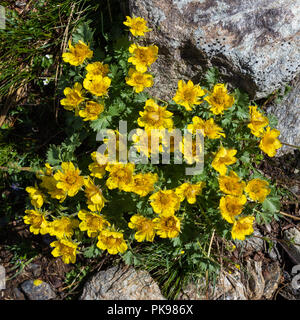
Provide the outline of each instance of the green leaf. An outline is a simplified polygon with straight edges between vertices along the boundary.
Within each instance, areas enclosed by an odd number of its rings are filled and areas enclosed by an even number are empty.
[[[275,198],[266,198],[262,205],[263,210],[271,213],[275,213],[279,211],[280,207],[280,203],[279,199],[274,197]]]
[[[219,78],[219,72],[217,68],[215,67],[209,68],[205,75],[205,79],[209,86],[212,87],[218,82]]]
[[[56,146],[51,144],[48,150],[46,155],[47,159],[47,161],[50,165],[55,166],[59,164],[60,162],[60,149]]]
[[[68,161],[74,161],[75,157],[74,153],[76,149],[76,148],[80,146],[82,141],[80,135],[77,133],[75,133],[68,138],[60,145],[59,146],[51,145],[50,146],[47,152],[47,161],[50,165],[54,166],[60,164],[61,162]]]
[[[113,102],[113,103],[109,108],[108,113],[111,117],[116,116],[120,114],[126,109],[126,105],[120,98],[116,98]]]
[[[80,40],[86,43],[86,44],[91,43],[92,44],[94,31],[93,32],[89,25],[91,21],[85,21],[78,26],[72,36],[73,43],[77,43]]]
[[[109,116],[105,116],[107,117],[102,117],[96,120],[92,121],[90,121],[90,127],[96,132],[102,129],[106,129],[106,128],[110,127],[111,119],[113,117]]]
[[[270,127],[275,128],[277,126],[278,122],[278,120],[276,116],[272,114],[270,114],[266,117],[268,117]]]
[[[122,256],[123,259],[126,265],[132,265],[134,262],[134,257],[132,252],[128,250],[128,251],[125,252]]]
[[[147,93],[143,92],[140,93],[136,94],[135,94],[134,98],[134,102],[137,103],[145,103],[145,102],[148,98],[148,97]]]
[[[102,251],[99,249],[94,245],[93,245],[89,247],[83,252],[84,257],[89,258],[95,258],[101,255]]]
[[[240,158],[241,162],[245,163],[249,163],[250,161],[250,155],[248,151],[245,151],[241,157]]]

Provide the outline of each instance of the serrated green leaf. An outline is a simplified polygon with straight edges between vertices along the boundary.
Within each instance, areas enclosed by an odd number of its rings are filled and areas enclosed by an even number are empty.
[[[46,155],[47,159],[47,161],[51,166],[55,166],[59,164],[60,162],[60,149],[56,146],[51,144],[48,150]]]
[[[266,198],[262,205],[263,210],[271,213],[275,213],[279,211],[280,207],[280,202],[278,198]]]
[[[207,82],[210,87],[214,86],[218,81],[219,79],[219,72],[217,68],[215,67],[209,68],[205,75],[205,78]]]
[[[148,98],[148,97],[147,93],[143,92],[139,93],[134,96],[134,102],[139,103],[144,103]]]
[[[78,25],[78,26],[72,35],[72,39],[74,43],[76,43],[80,40],[86,43],[86,44],[91,43],[92,44],[94,31],[90,28],[89,23],[90,25],[90,21],[86,21],[82,23]]]
[[[96,132],[102,130],[100,129],[105,129],[109,127],[110,127],[111,119],[113,117],[109,116],[105,116],[107,117],[102,117],[96,120],[92,121],[90,121],[90,127]]]

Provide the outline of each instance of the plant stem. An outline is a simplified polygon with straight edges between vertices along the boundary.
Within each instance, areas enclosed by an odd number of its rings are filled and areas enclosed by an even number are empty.
[[[280,210],[280,214],[291,218],[295,220],[299,220],[300,222],[300,217],[296,217],[294,216],[281,211]]]
[[[294,148],[300,149],[300,146],[298,146],[290,144],[280,141],[281,143],[281,144]]]

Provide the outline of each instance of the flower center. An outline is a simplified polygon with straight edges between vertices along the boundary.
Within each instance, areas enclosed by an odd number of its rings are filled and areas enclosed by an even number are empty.
[[[154,122],[158,122],[160,119],[160,115],[158,113],[154,112],[149,112],[148,115],[148,119]]]
[[[73,175],[68,175],[66,178],[66,182],[71,185],[74,184],[75,184],[76,180],[76,177]]]
[[[138,84],[144,84],[144,76],[139,74],[135,76],[135,82]]]
[[[184,100],[185,100],[189,102],[193,101],[195,97],[195,95],[193,91],[194,90],[186,89],[183,94]]]

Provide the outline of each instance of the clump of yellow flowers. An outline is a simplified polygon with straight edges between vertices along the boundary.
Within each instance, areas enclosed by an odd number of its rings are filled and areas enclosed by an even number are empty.
[[[25,211],[24,221],[34,234],[48,234],[54,238],[51,245],[53,257],[61,257],[65,263],[75,263],[77,255],[83,252],[87,242],[112,255],[125,253],[134,241],[151,243],[163,238],[172,240],[182,238],[181,242],[180,255],[187,254],[189,242],[199,243],[211,232],[219,231],[221,235],[228,231],[232,240],[244,240],[253,233],[256,219],[259,215],[260,209],[272,191],[272,186],[264,177],[250,174],[255,169],[250,163],[261,151],[272,158],[282,145],[278,138],[280,132],[270,126],[268,117],[254,105],[240,106],[238,96],[224,84],[217,82],[210,86],[201,86],[188,79],[178,81],[177,88],[170,103],[148,94],[144,102],[140,102],[138,108],[127,105],[125,110],[130,110],[138,129],[132,138],[134,149],[148,158],[166,150],[173,154],[177,151],[181,152],[186,165],[191,166],[199,161],[196,155],[197,148],[204,152],[204,173],[192,176],[185,175],[176,164],[141,166],[132,162],[111,161],[107,154],[89,150],[89,159],[80,166],[74,161],[63,161],[54,165],[47,163],[37,174],[38,183],[27,187],[31,208]],[[93,60],[94,54],[87,43],[81,40],[73,46],[70,40],[68,51],[61,56],[65,62],[80,69],[82,81],[65,88],[61,104],[68,111],[82,119],[82,126],[102,119],[111,106],[111,92],[114,88],[114,73],[106,62]],[[140,46],[137,41],[128,47],[127,72],[123,77],[124,87],[132,97],[153,86],[154,78],[149,70],[158,58],[159,49],[156,45]],[[204,141],[204,148],[182,136],[178,144],[173,138],[168,149],[162,136],[157,136],[150,130],[163,129],[171,133],[178,127],[195,137],[197,130],[201,130]],[[145,36],[150,30],[142,17],[127,17],[125,23],[134,38]],[[122,141],[122,134],[115,128],[111,128],[116,134],[117,155],[128,148]],[[150,143],[156,138],[159,142],[159,148],[155,151]],[[193,146],[189,152],[185,152],[189,145]],[[131,205],[131,209],[127,209],[126,205]]]

